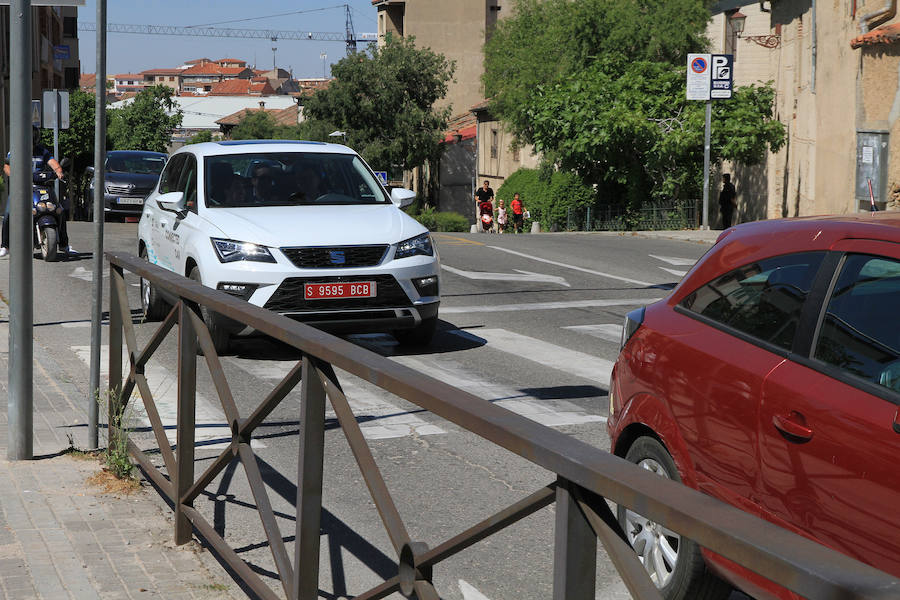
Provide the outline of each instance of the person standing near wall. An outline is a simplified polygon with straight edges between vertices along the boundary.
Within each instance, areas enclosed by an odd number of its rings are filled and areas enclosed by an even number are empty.
[[[731,175],[727,173],[723,175],[723,185],[722,190],[719,195],[719,203],[723,224],[723,229],[727,229],[732,226],[733,218],[737,205],[736,198],[736,188],[731,182]]]

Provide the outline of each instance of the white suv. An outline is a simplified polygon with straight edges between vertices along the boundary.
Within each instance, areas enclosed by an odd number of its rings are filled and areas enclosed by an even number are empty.
[[[185,146],[171,156],[154,191],[147,198],[138,228],[140,255],[155,264],[255,304],[315,326],[343,332],[392,332],[402,344],[423,345],[431,341],[437,324],[439,301],[439,259],[428,230],[399,209],[412,202],[413,192],[395,188],[389,196],[359,154],[342,145],[295,141],[224,141]],[[219,352],[226,352],[231,335],[245,333],[226,319],[201,307],[201,312]],[[142,280],[142,306],[148,319],[158,319],[165,315],[166,299],[147,282]]]

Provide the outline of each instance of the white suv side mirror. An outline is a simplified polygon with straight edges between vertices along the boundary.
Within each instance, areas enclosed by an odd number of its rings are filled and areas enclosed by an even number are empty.
[[[416,196],[416,193],[410,190],[402,188],[393,188],[391,191],[391,199],[394,204],[400,208],[406,207],[413,203]]]
[[[185,209],[184,202],[184,196],[183,192],[171,192],[160,195],[157,199],[159,206],[164,210],[176,212],[181,212]]]

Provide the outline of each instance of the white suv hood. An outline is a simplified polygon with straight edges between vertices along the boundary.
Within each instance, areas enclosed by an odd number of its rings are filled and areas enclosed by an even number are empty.
[[[272,247],[292,246],[357,245],[396,243],[427,231],[422,225],[392,205],[336,205],[332,206],[296,206],[274,207],[218,208],[206,210],[204,216],[229,239],[259,244]]]

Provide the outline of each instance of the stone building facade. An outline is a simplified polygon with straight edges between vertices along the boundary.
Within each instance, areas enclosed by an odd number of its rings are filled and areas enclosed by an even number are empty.
[[[775,116],[786,126],[787,142],[779,152],[770,154],[762,166],[723,165],[722,172],[733,172],[739,194],[739,217],[740,221],[870,210],[869,184],[872,180],[872,196],[878,209],[900,207],[890,194],[900,194],[900,133],[898,121],[900,114],[900,46],[896,44],[897,0],[775,0],[760,2],[720,1],[714,9],[708,32],[712,52],[735,52],[734,75],[737,86],[772,81],[776,90]],[[735,15],[746,17],[742,33],[736,34],[733,26]],[[718,222],[717,208],[711,205],[710,224]]]

